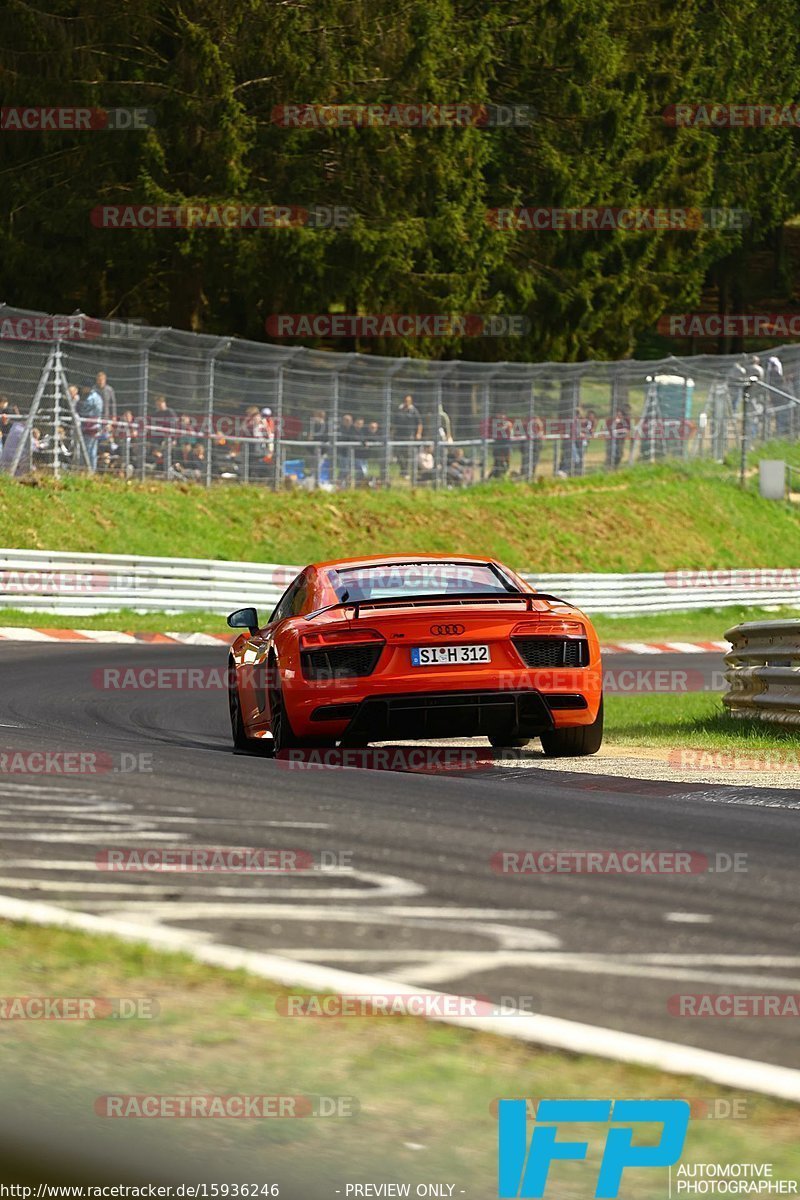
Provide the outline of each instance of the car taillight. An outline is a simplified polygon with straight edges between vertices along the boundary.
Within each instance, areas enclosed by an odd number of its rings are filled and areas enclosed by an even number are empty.
[[[334,631],[316,631],[302,634],[300,640],[300,655],[302,671],[305,678],[317,681],[331,681],[370,675],[376,667],[385,643],[385,638],[375,630],[365,629],[351,629]]]
[[[385,643],[385,638],[376,630],[359,628],[341,630],[305,632],[300,637],[300,650],[310,649],[330,645],[362,645],[366,643]]]
[[[563,636],[586,636],[586,628],[583,622],[575,620],[566,620],[551,619],[532,622],[526,622],[515,625],[511,633],[511,637],[523,637],[542,636],[546,637]]]

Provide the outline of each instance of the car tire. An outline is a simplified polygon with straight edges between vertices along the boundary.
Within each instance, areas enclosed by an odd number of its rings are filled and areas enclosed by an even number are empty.
[[[280,681],[280,674],[276,663],[273,658],[270,662],[271,669],[269,673],[271,682],[269,693],[271,739],[272,753],[276,755],[284,750],[297,748],[301,743],[292,730],[291,724],[285,709]]]
[[[522,749],[529,746],[531,738],[505,736],[501,735],[489,735],[488,739],[491,746],[497,749]]]
[[[541,742],[544,753],[549,757],[577,757],[595,754],[601,747],[603,735],[603,701],[601,697],[596,719],[592,724],[554,730],[541,734]]]
[[[246,733],[242,714],[234,661],[230,658],[228,664],[228,693],[229,709],[233,744],[235,753],[271,755],[271,742],[256,738],[249,738]]]

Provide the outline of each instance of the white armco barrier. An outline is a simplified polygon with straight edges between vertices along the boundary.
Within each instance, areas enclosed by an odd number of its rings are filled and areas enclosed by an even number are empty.
[[[141,612],[157,611],[228,610],[247,603],[266,608],[275,604],[300,567],[293,565],[7,549],[0,549],[0,607],[64,614],[88,614],[125,608]],[[630,615],[737,606],[762,607],[800,604],[800,570],[758,567],[754,569],[691,570],[630,574],[524,574],[538,590],[562,597],[592,614]]]
[[[726,658],[729,690],[723,697],[723,702],[731,715],[740,718],[758,719],[767,722],[800,726],[800,619],[742,623],[724,634],[732,647]]]

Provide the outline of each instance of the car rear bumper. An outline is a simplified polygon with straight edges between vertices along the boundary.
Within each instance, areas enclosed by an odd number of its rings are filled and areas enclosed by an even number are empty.
[[[346,716],[347,724],[342,736],[381,740],[505,735],[514,737],[537,736],[554,727],[553,716],[543,697],[536,691],[517,692],[479,689],[460,691],[438,691],[372,695],[348,707],[354,710]],[[326,718],[318,711],[314,716],[315,723]],[[340,707],[339,721],[345,716]]]

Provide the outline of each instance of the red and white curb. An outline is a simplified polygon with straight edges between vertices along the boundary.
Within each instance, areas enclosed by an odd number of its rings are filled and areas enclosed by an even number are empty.
[[[167,632],[119,632],[115,631],[12,627],[0,627],[0,640],[31,642],[90,642],[110,644],[182,644],[195,646],[208,645],[231,644],[236,635],[223,633],[218,634]]]
[[[111,644],[181,644],[194,646],[228,644],[234,640],[235,634],[218,633],[142,632],[13,627],[0,627],[0,640],[32,642],[91,642]],[[709,641],[694,643],[681,641],[650,643],[634,641],[606,642],[601,647],[604,654],[639,654],[643,655],[728,653],[730,646],[727,641]]]
[[[730,649],[730,643],[724,640],[699,642],[695,643],[680,641],[649,643],[630,641],[603,643],[601,647],[604,654],[617,653],[650,655],[683,653],[688,654],[727,653]]]

